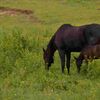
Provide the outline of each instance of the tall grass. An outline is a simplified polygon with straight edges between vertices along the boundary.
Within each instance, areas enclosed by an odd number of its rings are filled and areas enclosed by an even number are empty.
[[[20,29],[16,28],[15,27],[11,33],[8,33],[4,32],[1,28],[0,34],[1,36],[0,43],[0,84],[1,98],[6,99],[13,99],[17,98],[21,100],[30,98],[31,99],[36,98],[37,100],[42,98],[45,99],[64,99],[68,98],[70,100],[75,99],[75,100],[79,99],[80,100],[82,95],[83,96],[87,99],[98,99],[99,89],[100,86],[99,81],[100,76],[99,78],[100,73],[99,72],[100,68],[98,66],[96,62],[91,63],[87,66],[83,64],[82,68],[81,73],[82,74],[78,75],[76,69],[75,62],[72,62],[71,66],[72,66],[71,70],[71,74],[70,76],[66,74],[62,75],[60,68],[59,58],[57,52],[55,55],[55,63],[51,68],[49,72],[45,71],[44,66],[44,64],[42,58],[42,44],[38,44],[39,38],[40,37],[36,38],[29,36],[25,35]],[[35,95],[38,94],[37,96]]]

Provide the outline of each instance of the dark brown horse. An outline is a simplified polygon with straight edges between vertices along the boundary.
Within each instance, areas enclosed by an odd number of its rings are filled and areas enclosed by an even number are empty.
[[[76,59],[76,63],[78,71],[79,72],[80,72],[80,68],[83,62],[84,59],[85,61],[88,65],[88,60],[92,61],[94,59],[99,59],[100,57],[100,44],[97,45],[91,45],[84,48],[81,52],[78,58],[74,58]]]
[[[45,66],[49,71],[49,68],[54,61],[54,54],[56,50],[58,50],[60,57],[61,61],[62,71],[64,74],[65,60],[65,56],[66,58],[66,64],[68,71],[69,74],[70,64],[71,52],[80,52],[85,46],[89,45],[93,45],[99,43],[100,35],[100,25],[98,24],[92,24],[80,26],[73,26],[69,24],[65,24],[61,26],[52,37],[48,45],[47,44],[47,49],[45,49],[47,50],[43,49],[44,54],[43,52],[43,57],[45,62]]]

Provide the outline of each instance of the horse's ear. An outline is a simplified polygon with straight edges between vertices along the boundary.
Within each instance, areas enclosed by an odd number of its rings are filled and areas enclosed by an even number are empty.
[[[43,47],[43,52],[45,52],[45,49]]]

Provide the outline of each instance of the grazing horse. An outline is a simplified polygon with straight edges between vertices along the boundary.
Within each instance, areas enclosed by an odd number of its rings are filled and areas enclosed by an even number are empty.
[[[94,59],[99,59],[100,57],[100,44],[96,44],[98,45],[91,45],[84,48],[81,52],[78,58],[74,58],[76,59],[76,63],[78,71],[79,72],[80,72],[80,68],[83,62],[84,59],[85,61],[88,65],[88,59],[92,61]]]
[[[99,43],[100,43],[99,38],[100,40],[100,25],[98,24],[93,24],[78,26],[73,26],[69,24],[63,24],[56,32],[52,37],[49,42],[47,46],[47,47],[46,51],[43,47],[43,56],[45,63],[45,68],[49,70],[49,66],[50,67],[53,62],[54,64],[54,54],[56,50],[58,50],[60,57],[61,61],[62,73],[64,73],[65,63],[66,61],[67,70],[68,68],[68,74],[70,71],[69,72],[70,68],[70,64],[71,52],[80,52],[85,46],[89,45],[93,45]]]

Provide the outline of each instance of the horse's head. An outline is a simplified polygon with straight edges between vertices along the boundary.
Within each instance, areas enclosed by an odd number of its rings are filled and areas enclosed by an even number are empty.
[[[74,57],[76,61],[76,65],[78,70],[78,72],[80,72],[80,68],[82,64],[82,60],[79,58]]]
[[[52,54],[51,55],[50,50],[45,50],[43,47],[43,57],[45,64],[45,69],[49,70],[49,68],[54,61]]]

